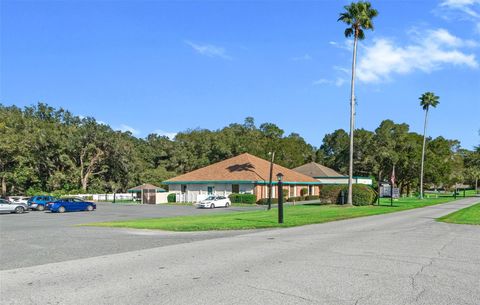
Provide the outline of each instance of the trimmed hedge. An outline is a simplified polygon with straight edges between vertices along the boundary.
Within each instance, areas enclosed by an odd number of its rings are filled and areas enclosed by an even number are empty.
[[[238,194],[235,193],[230,195],[229,194],[229,198],[232,203],[240,203],[255,204],[257,200],[256,195],[252,194]]]
[[[267,205],[268,203],[268,198],[262,198],[264,199],[259,199],[257,202],[257,204],[262,205]],[[276,204],[278,203],[278,199],[276,198],[272,198],[271,201],[272,204]]]
[[[167,200],[169,203],[174,202],[176,202],[176,194],[172,193],[173,194],[170,194],[167,196]]]
[[[303,201],[304,199],[304,197],[289,197],[287,200],[287,202],[299,201]]]
[[[348,185],[326,185],[321,188],[319,199],[324,203],[330,203],[341,204],[342,202],[341,193],[344,192],[344,202],[348,201],[347,200]],[[373,188],[367,185],[359,184],[354,184],[352,198],[353,204],[358,206],[365,205],[369,205],[374,203],[376,198],[376,193]]]
[[[308,195],[310,196],[306,196],[305,199],[306,200],[318,200],[319,198],[319,196],[317,195]]]

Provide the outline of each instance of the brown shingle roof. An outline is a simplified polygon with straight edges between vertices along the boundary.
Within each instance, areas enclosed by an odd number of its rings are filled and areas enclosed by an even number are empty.
[[[247,153],[245,153],[235,157],[201,168],[165,181],[166,184],[174,182],[214,181],[269,181],[270,162]],[[273,170],[273,181],[276,181],[276,174],[281,172],[284,176],[283,182],[318,182],[318,181],[310,177],[281,166],[274,163]]]
[[[314,162],[310,162],[299,167],[293,169],[293,171],[295,171],[311,177],[341,177],[344,175],[339,174],[339,173],[332,169],[322,165]]]
[[[152,189],[165,191],[165,190],[161,188],[151,184],[144,184],[128,189],[129,192],[139,191],[147,189]]]

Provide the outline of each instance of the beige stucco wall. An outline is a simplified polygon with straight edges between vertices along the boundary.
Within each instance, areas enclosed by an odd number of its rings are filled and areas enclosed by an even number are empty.
[[[217,195],[224,196],[228,197],[232,192],[232,184],[213,183],[209,184],[185,184],[187,187],[185,194],[181,195],[182,191],[181,184],[173,184],[169,185],[169,192],[173,192],[180,195],[177,197],[177,201],[181,201],[196,202],[205,198],[208,194],[208,187],[213,187],[213,195]],[[254,193],[254,184],[240,184],[239,189],[240,193]]]

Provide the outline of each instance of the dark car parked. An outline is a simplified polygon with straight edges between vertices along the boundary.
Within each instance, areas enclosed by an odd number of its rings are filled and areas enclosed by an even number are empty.
[[[55,197],[46,195],[42,195],[38,196],[34,196],[29,199],[27,203],[27,204],[30,209],[35,210],[41,211],[45,210],[47,202],[48,203],[57,200]]]
[[[68,197],[66,198],[62,198],[55,201],[49,203],[47,208],[52,212],[56,212],[60,213],[78,211],[92,211],[96,209],[96,204],[92,202],[85,201],[79,198]]]

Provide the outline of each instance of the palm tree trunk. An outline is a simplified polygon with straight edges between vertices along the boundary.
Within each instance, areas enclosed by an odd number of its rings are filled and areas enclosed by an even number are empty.
[[[423,139],[422,154],[421,165],[420,184],[420,199],[423,199],[423,186],[424,166],[425,153],[426,141],[426,136],[427,122],[428,112],[428,108],[426,108],[425,113],[424,130]]]
[[[355,33],[354,42],[353,56],[352,65],[351,91],[351,97],[350,126],[350,136],[349,159],[349,171],[348,190],[347,205],[352,205],[353,201],[352,199],[353,183],[353,153],[354,127],[355,105],[355,96],[354,92],[355,82],[356,58],[358,37],[357,38],[357,33]]]

